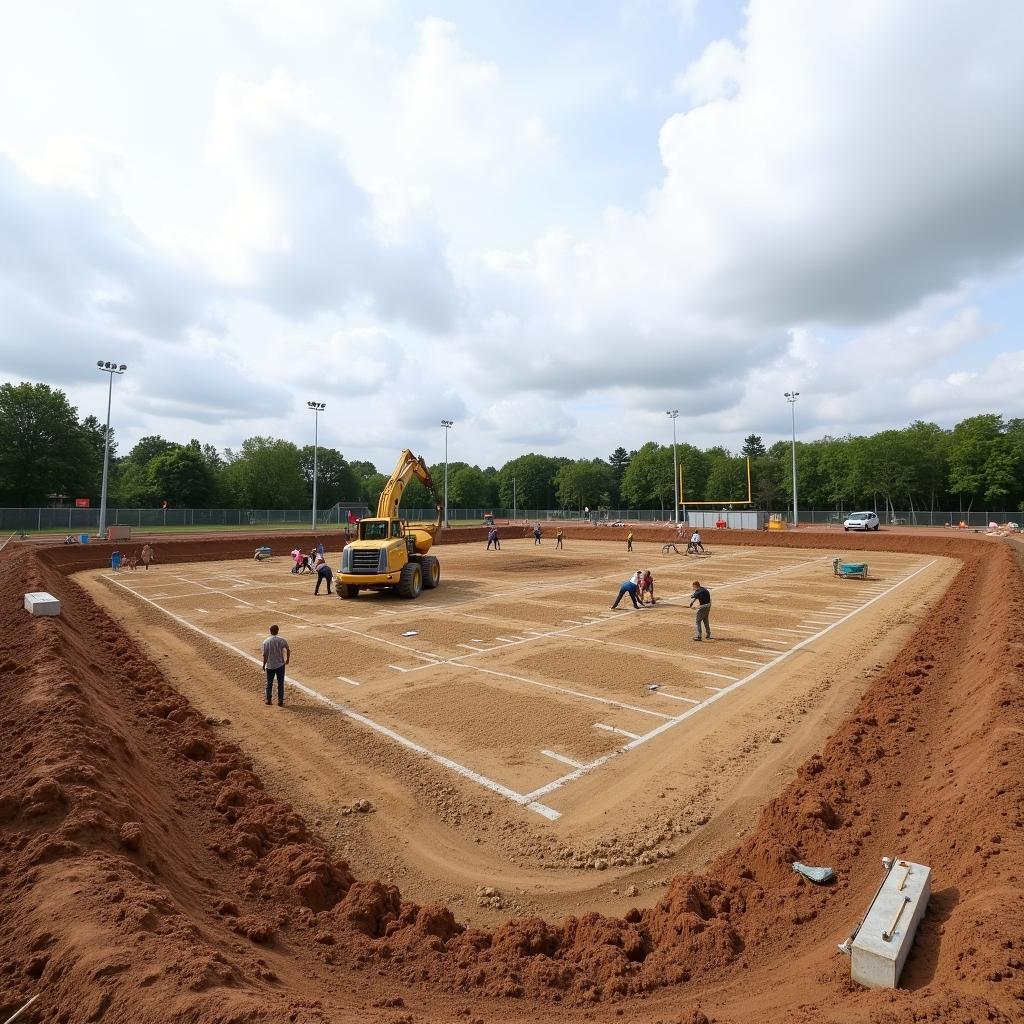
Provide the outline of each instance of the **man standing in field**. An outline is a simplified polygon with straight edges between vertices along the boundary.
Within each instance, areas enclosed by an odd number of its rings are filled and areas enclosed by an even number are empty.
[[[627,552],[633,552],[633,533],[631,529],[627,534]]]
[[[154,550],[151,544],[147,543],[143,546],[141,553],[141,560],[146,571],[147,571],[154,557]]]
[[[284,637],[279,636],[279,628],[276,624],[270,626],[270,636],[262,643],[263,667],[266,673],[265,703],[272,706],[273,682],[276,676],[277,683],[278,705],[284,707],[284,695],[285,668],[290,660],[290,648],[287,641]]]
[[[555,541],[555,549],[564,549],[564,535],[563,531],[560,527],[556,532]]]
[[[689,607],[693,607],[695,601],[699,603],[695,615],[695,635],[693,639],[698,642],[702,641],[701,630],[701,623],[703,622],[707,640],[711,639],[709,619],[711,606],[711,596],[709,590],[701,585],[699,581],[693,581],[694,590],[691,596]]]
[[[533,529],[534,544],[538,546],[541,544],[541,528],[539,522],[536,522]]]

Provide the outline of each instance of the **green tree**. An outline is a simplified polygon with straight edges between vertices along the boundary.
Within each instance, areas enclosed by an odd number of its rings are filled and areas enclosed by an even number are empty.
[[[371,516],[376,514],[379,497],[389,478],[383,474],[374,471],[365,475],[361,482],[363,499],[369,507]],[[371,465],[367,463],[363,465]]]
[[[560,465],[566,461],[531,453],[512,460],[504,465],[499,473],[499,495],[503,506],[509,509],[513,507],[513,488],[517,509],[545,509],[555,507],[555,489],[554,480]]]
[[[79,423],[76,409],[70,405],[65,394],[44,384],[21,383],[16,385],[8,383],[0,386],[0,503],[10,506],[29,506],[46,504],[53,494],[71,497],[88,495],[96,474],[94,440]]]
[[[152,459],[171,450],[176,447],[175,443],[167,440],[157,435],[152,435],[141,438],[128,454],[126,458],[146,468]]]
[[[211,507],[217,488],[217,481],[197,440],[192,440],[188,445],[176,446],[150,460],[146,471],[151,493],[158,495],[158,501],[166,500],[170,506],[192,508]]]
[[[478,467],[461,464],[455,468],[449,467],[449,506],[461,508],[485,508],[492,504],[493,485],[491,481]]]
[[[681,472],[681,490],[680,494],[682,505],[688,499],[695,501],[702,500],[706,493],[707,480],[710,467],[708,458],[704,452],[692,445],[684,442],[677,445],[677,464]]]
[[[654,442],[648,442],[635,452],[623,475],[620,490],[622,497],[631,507],[642,508],[655,504],[660,505],[663,513],[667,505],[670,509],[674,498],[672,446],[665,447]]]
[[[721,500],[724,505],[730,504],[732,500],[745,501],[747,494],[746,469],[746,459],[731,457],[726,452],[723,458],[716,453],[716,457],[712,460],[706,486],[709,500]]]
[[[328,509],[338,502],[357,500],[361,493],[361,483],[339,450],[329,447],[320,447],[317,451],[317,503],[320,510]],[[312,492],[314,457],[314,447],[309,445],[302,448],[299,455],[301,470],[306,481],[310,504],[312,501]]]
[[[628,452],[622,446],[616,448],[612,454],[608,457],[608,462],[614,472],[616,481],[621,481],[622,476],[629,464],[633,453]]]
[[[293,442],[268,437],[256,436],[245,440],[237,454],[229,449],[225,452],[228,463],[225,474],[231,492],[238,507],[264,509],[304,509],[308,507],[307,483],[302,473],[299,450]]]
[[[766,456],[767,450],[761,437],[755,434],[750,434],[744,440],[743,446],[741,450],[741,455],[752,460]]]
[[[609,505],[616,486],[615,471],[605,460],[595,459],[570,462],[560,467],[555,477],[556,497],[559,507],[581,510],[585,505],[594,508]]]
[[[988,462],[1004,430],[1002,417],[995,414],[983,414],[967,418],[953,427],[949,450],[949,486],[953,492],[968,496],[968,513],[976,498],[984,495],[989,487]],[[1000,478],[1002,470],[996,470],[995,475]]]

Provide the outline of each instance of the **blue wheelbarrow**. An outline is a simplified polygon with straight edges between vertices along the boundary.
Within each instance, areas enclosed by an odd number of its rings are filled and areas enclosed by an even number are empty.
[[[843,578],[853,578],[868,579],[868,565],[864,563],[843,562],[839,557],[833,559],[832,564],[835,576]]]

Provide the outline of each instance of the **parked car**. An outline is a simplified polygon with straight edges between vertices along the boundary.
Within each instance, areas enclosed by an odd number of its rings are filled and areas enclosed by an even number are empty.
[[[859,512],[851,514],[845,521],[843,525],[845,531],[854,530],[872,530],[877,531],[880,525],[878,517],[874,512]]]

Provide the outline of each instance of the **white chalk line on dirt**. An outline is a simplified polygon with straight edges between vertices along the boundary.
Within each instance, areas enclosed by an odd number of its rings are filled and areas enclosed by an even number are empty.
[[[551,750],[545,749],[541,751],[543,755],[574,768],[582,768],[584,765],[580,762]]]
[[[753,681],[783,662],[798,651],[836,629],[932,566],[937,560],[933,559],[841,619],[825,627],[816,635],[799,642],[791,649],[780,653],[776,658],[707,698],[703,701],[648,733],[578,769],[525,795],[528,799],[540,799],[593,771],[614,759],[640,746],[699,713],[706,708]]]
[[[544,593],[591,582],[596,579],[608,579],[621,578],[621,570],[597,576],[571,577],[549,582],[528,584],[472,598],[435,602],[426,607],[417,608],[417,614],[429,615],[476,604],[489,603],[502,598]],[[221,569],[206,577],[199,575],[195,580],[186,580],[200,586],[206,587],[202,580],[218,580],[228,578]],[[269,577],[272,567],[267,566],[268,582],[254,582],[253,586],[271,586],[288,585],[288,581]],[[721,556],[718,562],[751,557],[750,552],[737,552]],[[350,618],[355,620],[372,618],[378,610],[371,610]],[[303,577],[295,575],[296,584]],[[769,561],[764,564],[775,566],[774,562]],[[217,593],[224,592],[207,587]],[[386,614],[399,614],[389,610]],[[224,596],[235,597],[225,592]],[[179,577],[182,581],[186,581],[185,577]],[[793,567],[787,564],[786,569]],[[763,557],[755,554],[756,558]]]
[[[316,623],[316,625],[320,625],[336,629],[341,632],[347,633],[373,641],[381,642],[404,650],[428,662],[428,663],[413,669],[404,669],[397,666],[388,666],[402,672],[410,672],[447,664],[456,667],[461,667],[493,675],[506,676],[509,678],[551,689],[562,690],[568,694],[586,699],[599,701],[614,706],[668,719],[666,726],[677,720],[681,721],[688,717],[695,711],[699,710],[718,699],[721,694],[725,692],[730,692],[738,683],[742,683],[760,674],[761,669],[752,674],[744,680],[721,673],[706,672],[700,672],[700,674],[715,676],[721,678],[731,681],[732,685],[719,690],[717,688],[709,687],[716,690],[715,695],[697,704],[683,715],[679,716],[675,719],[657,712],[654,712],[631,705],[625,704],[621,702],[582,693],[578,691],[572,691],[549,684],[540,683],[534,680],[529,680],[523,677],[517,677],[507,673],[500,673],[495,670],[484,669],[478,666],[468,665],[461,664],[462,659],[468,659],[479,653],[487,653],[488,650],[497,650],[503,648],[473,649],[472,654],[464,655],[458,655],[452,659],[432,661],[414,649],[405,645],[394,642],[381,637],[375,637],[369,634],[364,633],[359,630],[341,626],[337,624],[323,623]],[[820,556],[799,562],[787,563],[781,566],[776,566],[765,571],[755,573],[715,587],[716,590],[728,589],[769,576],[774,576],[794,570],[819,561],[826,560],[828,556]],[[209,638],[211,634],[207,634],[202,630],[185,620],[163,608],[159,605],[133,590],[132,588],[115,580],[118,585],[151,604],[155,607],[184,624],[189,628]],[[823,635],[836,625],[846,620],[845,618],[840,620],[814,636],[808,637],[806,641],[796,645],[795,647],[779,656],[774,662],[767,663],[764,667],[770,667],[777,662],[795,651],[817,636]],[[539,634],[538,636],[522,640],[516,642],[515,644],[529,642],[532,640],[561,636],[576,631],[572,629],[561,629]],[[422,748],[422,751],[438,763],[444,764],[450,760],[439,754],[427,750],[427,748]],[[620,751],[616,751],[589,765],[585,765],[582,770],[589,771],[600,764],[604,763],[609,758],[617,755]],[[420,749],[419,745],[401,736],[401,734],[395,733],[394,736],[399,737],[398,741],[415,749]],[[366,721],[371,727],[389,735],[392,731],[383,726],[378,727],[378,723],[373,723],[368,717]],[[467,778],[471,776],[464,774],[472,771],[459,764],[458,768],[452,768],[458,774],[462,774]],[[289,612],[283,612],[287,617],[309,622],[309,620],[300,615]],[[350,709],[338,707],[345,714],[358,720],[363,716],[357,716],[355,712],[351,712]],[[654,730],[641,739],[652,737],[664,730],[665,726],[661,726]],[[226,642],[214,637],[210,638],[230,649],[239,650]],[[213,588],[207,587],[206,590],[221,594],[234,599],[234,595],[226,594]],[[536,589],[538,588],[523,587],[509,593],[519,593]],[[584,626],[599,623],[606,620],[600,619],[592,619],[582,625]],[[535,810],[545,816],[550,809],[530,807],[530,809]],[[695,655],[683,655],[686,657],[695,658],[707,661],[712,659],[705,658]],[[628,646],[616,644],[610,641],[600,641],[595,638],[595,642],[605,643],[616,646]],[[856,610],[859,611],[871,604],[876,599],[872,599]],[[788,630],[784,630],[787,632],[802,634],[806,631]],[[631,745],[627,744],[621,751],[631,749]],[[192,582],[195,586],[195,581],[187,580],[181,577],[179,577],[184,582]],[[492,780],[486,780],[496,786],[502,786]],[[656,654],[664,654],[665,652],[652,651],[649,653]],[[926,566],[913,573],[912,576],[923,570]],[[560,581],[559,586],[564,585],[566,581]],[[555,783],[565,784],[559,780],[555,780]],[[487,788],[494,788],[492,787],[480,782]],[[895,587],[885,590],[886,594]],[[458,765],[457,762],[452,761],[451,765]],[[538,791],[534,791],[534,794],[528,794],[525,796],[532,796]],[[515,790],[508,790],[509,793],[515,793]],[[562,777],[570,781],[571,777]],[[913,578],[910,575],[903,579]],[[754,662],[750,662],[750,664],[761,664]],[[662,603],[669,603],[671,599]],[[329,701],[328,697],[322,700]],[[490,595],[490,600],[495,595]],[[247,655],[252,660],[257,660]],[[481,779],[487,778],[481,775]],[[508,646],[513,646],[513,644],[508,644]],[[929,566],[934,563],[928,563]],[[316,691],[310,691],[315,694]],[[518,800],[514,802],[522,802]],[[109,576],[106,578],[113,578]]]
[[[464,605],[479,603],[510,596],[535,594],[556,589],[561,589],[574,583],[592,582],[595,577],[575,577],[570,580],[560,580],[549,583],[526,585],[478,598],[472,598],[465,601],[451,601],[416,610],[418,614],[425,614],[441,612]],[[825,555],[779,566],[773,562],[766,562],[771,568],[723,585],[716,589],[723,589],[770,575],[775,575],[821,560]],[[390,641],[385,638],[348,627],[342,627],[335,624],[321,624],[363,637],[371,642],[385,643],[413,653],[417,653],[415,648]],[[233,595],[209,586],[200,579],[171,574],[181,582],[203,587],[205,591],[216,593],[252,607],[256,606]],[[221,570],[204,579],[221,580],[230,577]],[[721,561],[750,556],[745,551],[722,557]],[[562,635],[566,630],[543,632],[538,638]],[[376,609],[354,619],[373,617],[381,611]],[[595,578],[614,578],[620,576],[621,572],[612,572]],[[590,617],[582,626],[594,624],[603,620]],[[275,578],[273,584],[280,585],[282,581]],[[299,599],[292,597],[288,599],[298,604]],[[479,653],[486,653],[493,648],[479,650]],[[386,610],[386,614],[399,614],[391,610]],[[528,642],[528,640],[517,640],[516,643]],[[290,616],[310,621],[297,615]],[[511,643],[505,638],[500,638],[506,643]],[[266,603],[275,603],[268,599]],[[284,611],[282,614],[292,615]]]
[[[286,679],[286,684],[337,712],[359,723],[469,780],[489,790],[541,815],[549,820],[556,820],[561,816],[559,812],[542,804],[451,759],[429,749],[388,727],[335,701],[290,675]],[[139,594],[110,575],[105,577],[135,597],[146,602],[180,624],[218,645],[261,667],[262,661],[251,654],[211,634],[185,619],[163,608],[154,601]]]
[[[629,710],[642,714],[663,719],[670,720],[672,716],[614,699],[598,696],[513,674],[479,666],[452,663],[454,667],[508,679],[582,699],[604,704],[611,707]]]
[[[639,734],[633,733],[623,729],[615,727],[602,723],[594,723],[594,728],[620,735],[633,739],[634,741],[642,738]]]

